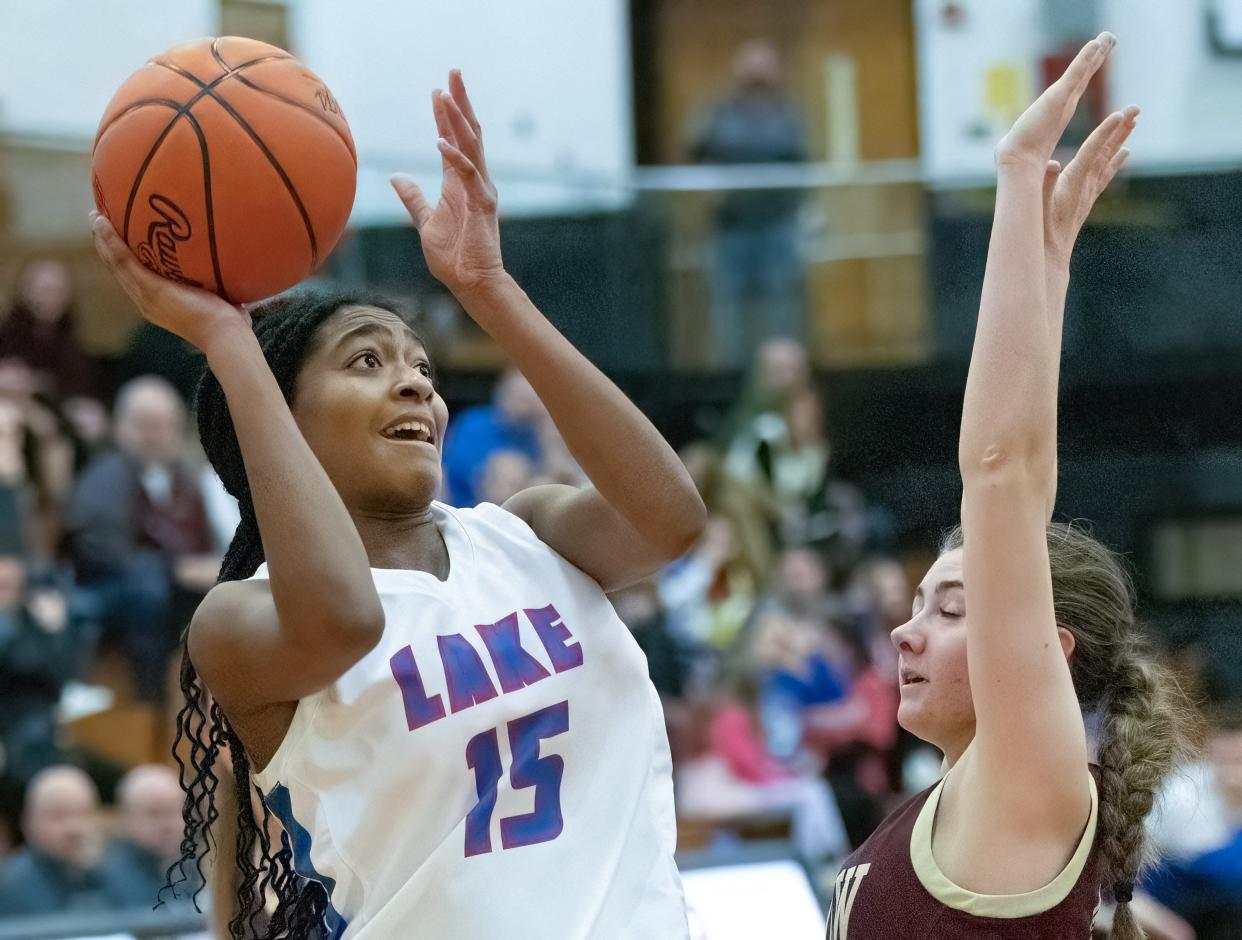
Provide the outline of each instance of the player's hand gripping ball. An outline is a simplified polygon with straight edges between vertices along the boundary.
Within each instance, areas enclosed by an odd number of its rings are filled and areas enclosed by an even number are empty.
[[[321,81],[294,57],[277,47],[246,38],[224,37],[179,45],[154,58],[126,80],[106,108],[95,139],[92,167],[95,204],[146,267],[172,280],[211,291],[235,304],[255,301],[285,290],[311,274],[331,252],[347,222],[355,195],[357,160],[350,130],[335,98]]]

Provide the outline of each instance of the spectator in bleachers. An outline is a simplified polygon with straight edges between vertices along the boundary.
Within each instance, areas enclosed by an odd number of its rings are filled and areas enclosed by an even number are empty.
[[[775,582],[770,600],[784,610],[795,616],[816,619],[826,619],[839,613],[843,603],[830,592],[827,567],[821,555],[811,548],[796,544],[781,551],[777,567]]]
[[[826,763],[825,772],[843,816],[852,845],[859,846],[885,817],[894,788],[892,766],[899,733],[897,718],[899,695],[897,668],[886,658],[876,663],[868,639],[851,621],[833,618],[826,622],[834,655],[834,666],[847,691],[838,701],[808,704],[802,711],[803,745],[817,752]]]
[[[727,521],[740,552],[758,583],[766,583],[775,563],[777,548],[775,540],[775,508],[763,494],[737,480],[727,472],[722,458],[716,449],[701,441],[686,446],[679,454],[710,514]]]
[[[54,257],[37,257],[26,263],[19,274],[15,296],[6,318],[0,325],[0,360],[12,357],[22,360],[35,372],[37,390],[57,401],[78,396],[97,396],[100,389],[97,364],[82,348],[75,332],[74,289],[72,276],[66,263]]]
[[[118,856],[124,858],[144,884],[143,892],[154,906],[169,867],[179,860],[184,826],[182,812],[184,797],[176,771],[166,765],[146,764],[130,769],[119,783],[116,793],[120,817],[120,831],[116,846]],[[177,890],[179,897],[189,897],[183,886]]]
[[[798,252],[796,220],[801,197],[797,189],[738,189],[727,194],[717,205],[711,270],[712,316],[717,363],[737,367],[755,341],[767,336],[800,336],[802,332],[802,271]],[[760,164],[804,161],[807,157],[804,126],[797,108],[784,87],[779,53],[771,42],[753,39],[742,46],[733,60],[733,87],[698,119],[691,135],[690,155],[695,162],[719,164]]]
[[[465,409],[454,418],[445,441],[443,458],[444,484],[448,501],[457,506],[470,507],[482,501],[479,489],[490,456],[497,451],[509,451],[525,456],[538,473],[544,470],[547,432],[544,427],[551,423],[546,410],[526,378],[516,368],[509,368],[499,378],[490,403]]]
[[[99,810],[99,795],[91,779],[76,767],[61,765],[42,770],[29,785],[22,823],[26,846],[14,854],[0,870],[0,916],[34,915],[80,911],[119,910],[143,905],[142,885],[134,879],[128,867],[115,861],[108,851]]]
[[[1154,845],[1164,857],[1145,877],[1144,888],[1158,901],[1190,922],[1198,933],[1199,940],[1230,940],[1238,936],[1238,925],[1242,923],[1242,708],[1218,703],[1205,757],[1168,780],[1147,825]]]
[[[72,483],[73,467],[73,445],[55,408],[35,388],[35,374],[19,359],[9,358],[0,362],[0,524],[8,534],[3,538],[18,539],[23,550],[43,559],[52,555],[59,540],[61,513]]]
[[[477,496],[479,501],[502,505],[507,499],[536,482],[535,467],[530,458],[519,451],[507,449],[501,449],[492,452],[487,458],[481,470],[478,474]]]
[[[27,559],[16,553],[0,555],[0,687],[3,691],[3,706],[0,710],[0,815],[11,829],[17,825],[23,787],[42,769],[65,760],[56,725],[56,707],[65,684],[79,673],[92,641],[81,610],[52,582],[29,583]]]
[[[111,443],[111,419],[106,406],[100,399],[82,396],[62,402],[61,411],[69,429],[73,451],[73,475],[80,474],[93,458],[109,447]]]
[[[792,613],[777,606],[770,606],[760,610],[751,628],[749,656],[759,672],[762,693],[766,709],[781,728],[793,729],[779,744],[769,728],[769,744],[777,754],[793,753],[800,744],[803,711],[808,707],[840,701],[848,694],[850,661],[839,639],[828,630],[826,618],[810,617]]]
[[[668,630],[667,617],[654,581],[648,579],[609,595],[620,618],[630,630],[647,659],[649,674],[653,684],[663,699],[667,700],[683,698],[686,693],[688,663],[686,654]]]
[[[668,614],[669,627],[675,639],[690,649],[724,649],[735,641],[755,605],[763,574],[747,556],[729,521],[720,515],[710,515],[703,537],[685,555],[662,570],[657,577],[660,598]]]
[[[738,651],[728,676],[709,702],[705,748],[677,767],[678,809],[685,818],[727,820],[756,814],[789,813],[795,847],[804,859],[818,865],[848,852],[848,835],[829,787],[819,775],[820,766],[814,755],[800,748],[801,728],[797,709],[771,680],[777,670],[790,675],[799,673],[812,644],[801,625],[771,611],[756,623],[754,632]]]
[[[834,521],[815,518],[826,511],[826,492],[829,482],[829,449],[822,406],[815,390],[808,387],[797,390],[784,404],[782,411],[766,413],[752,421],[748,430],[735,438],[729,453],[727,468],[737,479],[766,491],[778,509],[781,538],[787,543],[800,544],[831,535]]]
[[[164,693],[166,662],[191,611],[215,582],[221,555],[215,539],[202,484],[203,473],[187,459],[185,406],[174,388],[161,378],[145,377],[128,382],[118,394],[115,418],[116,451],[97,456],[80,477],[70,502],[66,522],[70,550],[79,581],[96,598],[105,637],[119,641],[134,666],[137,693],[143,700],[158,701]]]
[[[909,620],[913,591],[904,566],[895,559],[883,556],[875,556],[864,561],[856,567],[843,595],[845,609],[857,625],[857,630],[865,649],[867,661],[882,674],[896,682],[898,673],[898,655],[891,638],[892,631]]]
[[[176,335],[144,319],[133,332],[117,369],[118,381],[122,384],[136,378],[147,375],[156,375],[165,379],[175,387],[184,401],[192,401],[201,375],[205,367],[205,357],[197,350]]]
[[[726,454],[728,467],[733,470],[738,460],[748,465],[753,461],[758,442],[772,435],[785,433],[783,427],[789,403],[798,394],[811,386],[811,371],[808,353],[803,343],[794,338],[777,338],[767,339],[758,346],[740,397],[723,422],[719,442]]]
[[[726,467],[737,479],[756,489],[776,509],[777,536],[786,545],[816,545],[831,561],[833,580],[839,584],[861,557],[868,536],[868,523],[865,503],[857,487],[832,477],[829,445],[821,397],[813,387],[805,386],[793,390],[779,412],[763,412],[733,439]]]

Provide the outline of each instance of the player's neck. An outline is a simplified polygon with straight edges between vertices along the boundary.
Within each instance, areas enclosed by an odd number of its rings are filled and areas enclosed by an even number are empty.
[[[450,566],[448,550],[429,506],[426,510],[399,515],[379,514],[356,512],[352,514],[367,553],[370,566],[376,568],[426,571],[443,580],[447,578]]]
[[[972,741],[974,736],[972,728],[972,733],[952,742],[937,742],[937,746],[941,749],[943,754],[942,771],[946,772],[958,763]]]

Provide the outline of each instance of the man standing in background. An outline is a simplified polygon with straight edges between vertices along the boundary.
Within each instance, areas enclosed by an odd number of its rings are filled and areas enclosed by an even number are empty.
[[[755,344],[770,336],[802,337],[802,272],[797,247],[796,217],[801,197],[797,189],[756,189],[728,191],[716,209],[710,276],[715,363],[731,367],[739,366]],[[806,160],[805,131],[798,110],[783,88],[779,55],[771,42],[752,39],[740,48],[733,63],[733,87],[727,95],[709,107],[692,136],[691,155],[695,162],[721,164],[765,164]]]

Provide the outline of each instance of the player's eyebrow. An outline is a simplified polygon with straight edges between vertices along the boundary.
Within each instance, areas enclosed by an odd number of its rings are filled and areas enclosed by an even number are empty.
[[[338,349],[350,342],[361,337],[373,337],[383,339],[392,339],[392,328],[373,322],[365,322],[347,329],[334,343],[332,349]],[[417,337],[407,326],[404,334],[421,347]]]
[[[939,582],[934,589],[932,593],[941,593],[955,588],[964,589],[964,583],[959,579],[952,579]],[[924,591],[921,584],[916,588],[915,597],[915,601],[924,597]]]

